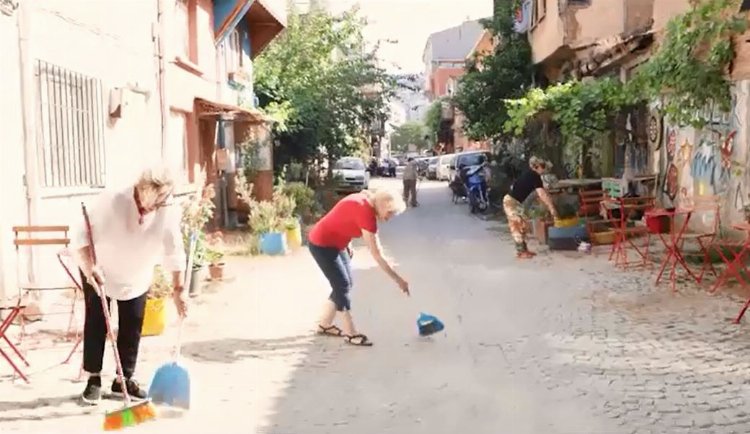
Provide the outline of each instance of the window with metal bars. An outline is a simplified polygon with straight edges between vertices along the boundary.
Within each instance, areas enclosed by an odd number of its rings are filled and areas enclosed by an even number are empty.
[[[37,96],[37,146],[40,186],[50,188],[73,187],[103,187],[105,182],[104,123],[105,122],[101,81],[40,60],[35,63],[35,72]]]

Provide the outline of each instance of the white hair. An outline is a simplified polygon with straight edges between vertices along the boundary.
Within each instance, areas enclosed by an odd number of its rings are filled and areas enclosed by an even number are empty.
[[[386,190],[376,190],[371,195],[373,205],[378,210],[394,213],[396,215],[400,214],[406,210],[406,204],[401,195],[392,191]]]
[[[138,184],[144,186],[149,186],[159,192],[172,191],[175,183],[172,172],[166,165],[156,165],[143,170],[141,173],[138,180]]]

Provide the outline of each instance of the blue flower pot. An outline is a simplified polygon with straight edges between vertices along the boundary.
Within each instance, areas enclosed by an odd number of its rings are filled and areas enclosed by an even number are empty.
[[[262,254],[275,256],[276,255],[284,255],[287,251],[287,247],[286,234],[283,232],[272,232],[268,233],[260,234],[260,250]]]

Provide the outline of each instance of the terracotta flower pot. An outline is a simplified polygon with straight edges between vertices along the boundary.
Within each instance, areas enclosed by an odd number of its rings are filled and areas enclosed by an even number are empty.
[[[222,263],[213,264],[209,265],[209,273],[211,280],[223,280],[223,278],[225,265],[222,261]]]

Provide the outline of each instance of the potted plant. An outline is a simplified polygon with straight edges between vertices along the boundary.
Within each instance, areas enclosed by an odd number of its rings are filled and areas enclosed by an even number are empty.
[[[205,259],[208,264],[209,274],[211,280],[222,280],[224,272],[225,264],[223,260],[224,258],[224,253],[222,236],[220,232],[216,232],[207,236],[207,246],[205,250]]]
[[[142,336],[154,336],[163,334],[166,324],[166,300],[169,296],[172,290],[167,274],[160,266],[156,266],[154,270],[153,278],[147,294],[147,298],[142,329]]]
[[[300,222],[299,218],[292,217],[285,220],[285,227],[287,242],[290,248],[294,249],[302,246],[302,231]]]
[[[185,248],[189,249],[189,238],[191,233],[196,233],[197,237],[193,261],[193,269],[188,271],[192,273],[189,291],[190,296],[196,296],[200,291],[201,285],[204,278],[206,266],[206,241],[204,229],[209,220],[213,217],[215,205],[213,201],[215,194],[215,190],[213,184],[206,184],[202,175],[195,183],[202,187],[187,200],[183,204],[182,229]]]
[[[191,297],[195,297],[199,295],[201,291],[202,283],[205,279],[206,271],[206,263],[207,249],[206,245],[205,234],[203,231],[199,231],[196,238],[195,249],[193,255],[193,262],[192,269],[188,271],[191,272],[190,285],[188,289],[188,293]],[[189,249],[189,238],[185,240],[185,247]]]
[[[260,252],[269,255],[284,255],[287,251],[287,247],[286,232],[284,227],[284,223],[279,217],[273,202],[267,201],[252,201],[251,204],[248,222],[252,230],[259,237]]]

